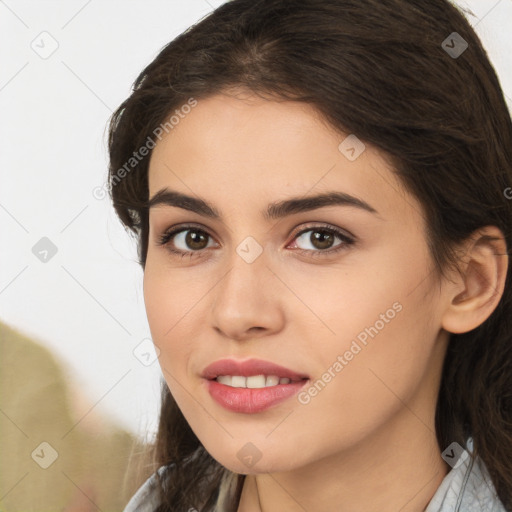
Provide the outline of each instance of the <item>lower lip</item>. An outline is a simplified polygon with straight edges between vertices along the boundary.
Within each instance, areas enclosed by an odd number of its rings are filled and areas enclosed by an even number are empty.
[[[238,388],[225,385],[220,383],[215,380],[207,380],[208,391],[213,399],[222,406],[227,409],[235,412],[251,414],[260,412],[295,395],[308,382],[308,378],[304,380],[262,388]]]

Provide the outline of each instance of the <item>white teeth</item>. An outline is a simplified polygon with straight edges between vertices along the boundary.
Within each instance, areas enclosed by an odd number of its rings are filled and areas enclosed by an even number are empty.
[[[233,387],[247,387],[246,382],[246,378],[243,376],[232,376],[232,380],[231,385]]]
[[[246,378],[246,387],[249,388],[261,388],[266,387],[266,380],[264,375],[257,375],[255,376],[250,376]]]
[[[221,375],[216,378],[217,382],[233,387],[246,388],[254,389],[275,386],[279,384],[287,384],[291,382],[291,379],[287,378],[280,378],[277,376],[272,376],[258,375],[246,377],[244,376],[237,376]]]
[[[231,387],[231,382],[232,378],[231,376],[219,376],[216,378],[217,382],[227,385],[230,385]]]
[[[279,384],[279,378],[276,376],[267,376],[266,379],[265,385],[268,386],[273,386]]]

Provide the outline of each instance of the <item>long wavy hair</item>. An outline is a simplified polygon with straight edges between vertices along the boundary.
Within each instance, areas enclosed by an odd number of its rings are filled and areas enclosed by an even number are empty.
[[[497,76],[480,41],[461,9],[444,0],[231,0],[214,10],[166,45],[136,79],[130,96],[115,111],[109,123],[109,192],[119,219],[137,242],[139,262],[144,270],[148,245],[148,166],[151,150],[164,129],[167,133],[200,100],[240,86],[266,99],[302,101],[314,106],[329,125],[376,146],[389,158],[402,184],[421,203],[427,224],[427,243],[439,277],[448,267],[457,268],[456,246],[481,226],[496,225],[505,235],[508,253],[512,244],[512,121]],[[444,363],[435,419],[437,440],[442,450],[455,440],[464,447],[468,437],[473,436],[474,454],[485,462],[500,500],[507,508],[512,506],[512,286],[510,265],[502,298],[488,320],[469,332],[451,335]],[[153,455],[154,466],[169,469],[158,474],[161,504],[157,511],[181,511],[194,507],[200,511],[236,511],[244,477],[227,470],[211,457],[191,429],[163,380],[161,411]],[[443,40],[453,47],[454,31],[469,45],[460,55],[449,54]]]

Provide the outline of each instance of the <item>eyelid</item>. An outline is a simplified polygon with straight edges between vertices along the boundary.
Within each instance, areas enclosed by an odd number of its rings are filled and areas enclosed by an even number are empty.
[[[294,238],[306,231],[314,229],[318,229],[319,230],[323,229],[330,230],[353,240],[354,241],[356,240],[356,236],[346,229],[342,228],[326,222],[320,221],[309,221],[292,233]]]

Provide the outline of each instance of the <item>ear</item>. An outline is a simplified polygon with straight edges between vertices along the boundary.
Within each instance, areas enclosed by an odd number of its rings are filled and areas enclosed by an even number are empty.
[[[447,331],[453,333],[462,333],[467,332],[479,326],[490,316],[497,306],[503,294],[508,266],[508,257],[506,243],[503,233],[495,226],[486,226],[474,232],[465,243],[460,266],[460,274],[457,274],[454,286],[450,288],[449,304],[442,317],[442,327]]]

